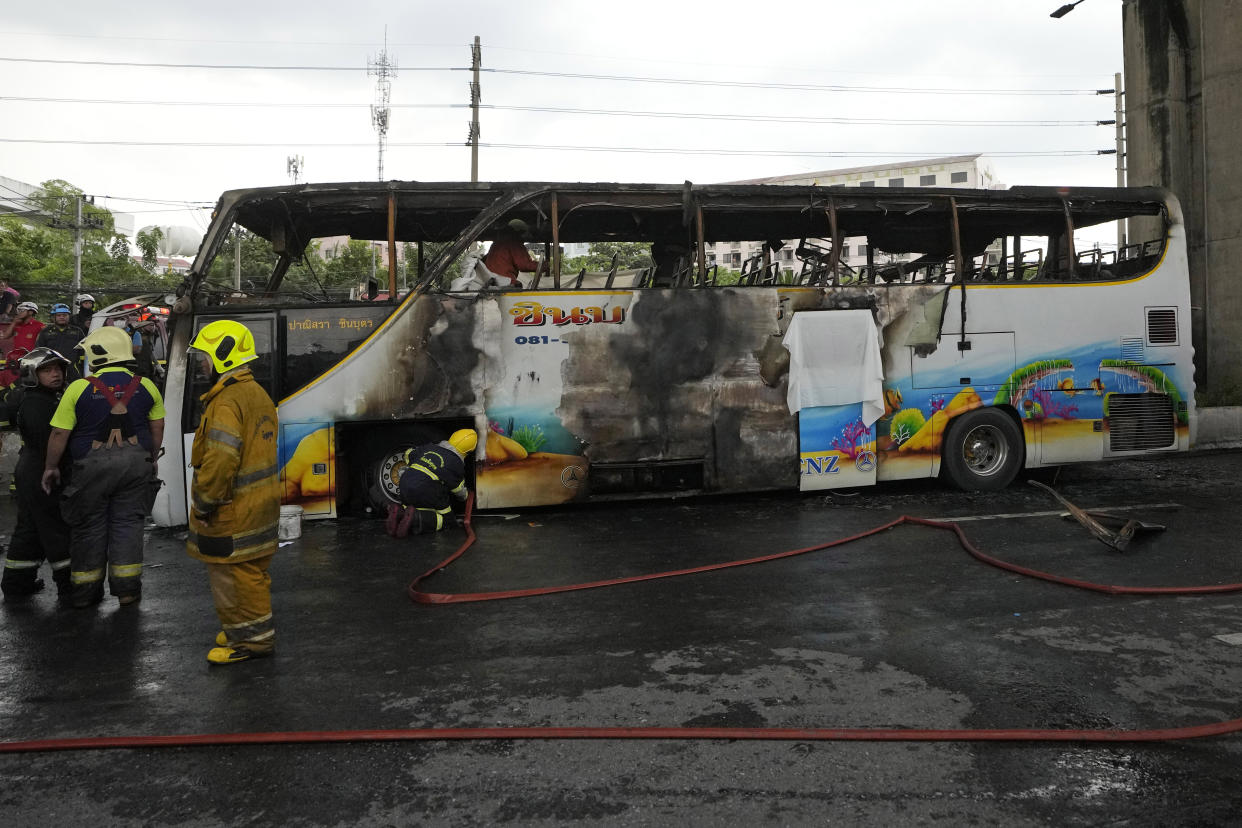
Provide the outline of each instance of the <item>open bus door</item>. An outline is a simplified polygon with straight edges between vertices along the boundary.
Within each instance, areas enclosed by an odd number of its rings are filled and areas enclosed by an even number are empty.
[[[790,353],[788,400],[790,411],[798,415],[800,470],[800,490],[805,491],[874,485],[876,481],[876,422],[884,412],[882,367],[878,331],[870,310],[834,310],[796,313],[791,320],[782,343]]]

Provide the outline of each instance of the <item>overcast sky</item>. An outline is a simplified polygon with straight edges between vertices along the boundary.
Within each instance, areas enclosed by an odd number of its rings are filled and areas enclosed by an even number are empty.
[[[378,152],[370,112],[377,86],[366,65],[381,53],[387,27],[388,57],[395,62],[384,178],[468,181],[469,44],[479,35],[483,56],[480,169],[481,180],[724,181],[974,152],[991,153],[999,177],[1007,184],[1113,185],[1115,157],[1093,154],[1114,145],[1114,129],[1094,122],[1113,118],[1113,96],[1089,94],[1113,86],[1113,74],[1122,70],[1120,0],[1086,0],[1062,20],[1048,17],[1061,0],[770,0],[766,2],[643,0],[620,2],[389,2],[129,0],[120,4],[61,0],[53,3],[4,3],[0,24],[0,175],[35,184],[57,177],[102,197],[112,209],[138,214],[138,222],[206,226],[204,213],[128,199],[212,203],[225,189],[288,183],[287,157],[302,156],[304,182],[375,180]],[[238,65],[235,69],[105,65],[121,63]],[[598,109],[630,115],[520,110]],[[688,114],[713,117],[657,117],[632,113]]]

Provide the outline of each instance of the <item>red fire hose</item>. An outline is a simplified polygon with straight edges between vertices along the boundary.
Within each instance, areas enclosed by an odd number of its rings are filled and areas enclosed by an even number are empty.
[[[837,741],[1070,742],[1112,743],[1175,741],[1242,732],[1242,718],[1228,721],[1180,727],[1139,730],[1071,729],[943,729],[687,727],[507,727],[321,731],[72,738],[0,742],[0,753],[205,746],[400,741],[529,740],[682,740]],[[767,562],[839,546],[906,524],[953,531],[964,549],[974,558],[1005,570],[1067,586],[1107,593],[1135,595],[1202,594],[1242,591],[1242,583],[1219,585],[1168,587],[1138,587],[1100,584],[1050,574],[999,560],[976,549],[957,524],[906,516],[849,537],[799,549],[710,565],[571,585],[480,593],[450,594],[421,592],[417,586],[461,556],[476,540],[471,521],[474,496],[470,496],[465,513],[466,540],[451,556],[416,578],[406,587],[411,600],[426,604],[465,603],[551,594],[687,575]]]

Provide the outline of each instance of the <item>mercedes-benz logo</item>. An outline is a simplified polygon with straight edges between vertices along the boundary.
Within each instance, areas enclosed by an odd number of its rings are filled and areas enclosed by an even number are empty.
[[[564,468],[561,474],[561,484],[567,488],[576,489],[580,487],[584,473],[583,469],[575,464]]]
[[[875,468],[876,462],[876,456],[874,452],[868,450],[861,453],[855,458],[855,465],[857,470],[864,473],[869,473]]]

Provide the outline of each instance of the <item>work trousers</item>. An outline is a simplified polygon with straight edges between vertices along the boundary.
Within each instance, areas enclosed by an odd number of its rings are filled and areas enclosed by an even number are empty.
[[[449,495],[443,483],[430,477],[417,469],[405,469],[399,480],[399,496],[404,505],[415,510],[417,514],[411,522],[408,530],[410,534],[432,533],[441,530],[452,512]]]
[[[236,563],[207,563],[207,569],[215,608],[229,647],[259,654],[268,654],[274,649],[275,633],[271,607],[269,567],[273,556],[267,556]]]
[[[68,525],[62,517],[57,496],[45,494],[41,485],[43,467],[42,456],[23,448],[14,472],[17,506],[17,518],[10,542],[0,586],[6,596],[29,595],[39,590],[38,571],[44,559],[51,565],[52,575],[62,596],[68,597],[70,586],[70,534]]]
[[[144,519],[150,510],[155,485],[149,452],[140,445],[124,443],[119,446],[95,448],[73,465],[71,481],[62,492],[61,513],[71,526],[71,577],[74,603],[80,605],[102,600],[105,565],[110,592],[119,597],[141,594]]]

